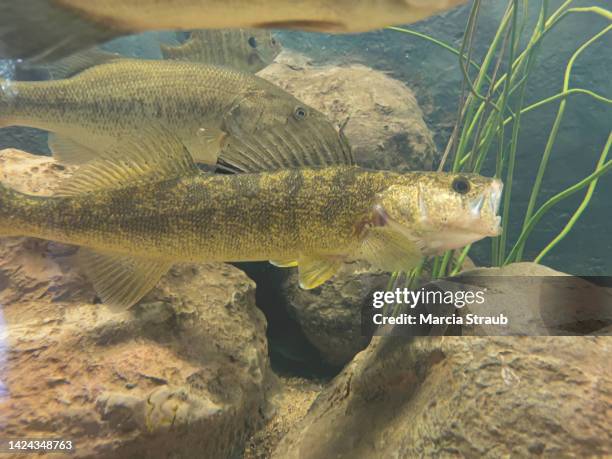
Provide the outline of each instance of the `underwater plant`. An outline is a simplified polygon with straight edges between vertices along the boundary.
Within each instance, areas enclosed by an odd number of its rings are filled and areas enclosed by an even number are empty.
[[[527,35],[529,0],[509,0],[508,4],[486,54],[479,63],[473,57],[473,42],[481,4],[480,0],[473,1],[461,48],[457,49],[441,40],[407,28],[391,27],[387,29],[424,39],[458,56],[463,79],[456,123],[443,155],[439,170],[446,168],[454,172],[480,172],[487,158],[494,159],[496,177],[504,181],[504,189],[501,210],[503,232],[492,240],[490,255],[491,265],[499,267],[523,260],[525,246],[535,226],[550,209],[570,196],[586,189],[583,200],[562,229],[532,260],[538,264],[574,227],[589,204],[599,179],[612,169],[612,160],[607,159],[612,143],[612,130],[609,135],[592,173],[540,204],[540,195],[543,179],[551,159],[569,97],[575,95],[583,95],[603,104],[612,104],[612,99],[585,88],[572,87],[571,80],[575,62],[586,49],[612,30],[612,25],[605,26],[577,48],[566,64],[561,92],[529,105],[525,105],[525,94],[538,53],[545,37],[560,23],[577,14],[595,14],[612,21],[612,12],[599,6],[575,7],[572,0],[566,0],[557,8],[551,11],[548,0],[542,0],[537,20],[531,32]],[[520,233],[512,245],[509,236],[509,219],[514,178],[517,161],[517,148],[521,130],[522,116],[545,105],[558,103],[557,113],[550,131],[531,190]],[[431,271],[432,278],[457,275],[471,249],[469,244],[458,253],[449,251],[440,256],[425,260],[420,266],[406,273],[406,287],[413,288],[418,281],[425,266]],[[404,276],[396,272],[390,277],[389,288],[396,286]]]

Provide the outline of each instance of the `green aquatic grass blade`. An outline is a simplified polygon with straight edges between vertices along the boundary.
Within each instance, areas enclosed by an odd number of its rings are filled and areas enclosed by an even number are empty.
[[[574,226],[585,210],[590,202],[598,182],[599,176],[590,182],[588,186],[586,195],[580,205],[577,209],[561,232],[542,250],[534,260],[538,264],[546,254],[550,252],[560,241],[564,239]],[[612,142],[612,132],[611,132],[597,164],[596,171],[602,168],[606,161]]]
[[[504,264],[508,264],[515,261],[518,249],[525,241],[535,226],[546,213],[554,206],[563,200],[569,197],[583,188],[589,186],[591,182],[606,174],[612,170],[612,160],[609,160],[594,172],[581,181],[554,196],[544,203],[532,217],[528,223],[527,227],[522,233],[507,257]]]
[[[582,52],[612,28],[608,26],[578,48],[567,63],[560,92],[528,106],[524,105],[526,90],[539,49],[543,46],[544,40],[560,23],[575,14],[595,14],[610,20],[612,13],[601,6],[573,7],[573,0],[567,0],[549,14],[549,0],[543,0],[536,23],[521,51],[519,46],[527,25],[529,0],[509,0],[489,48],[481,62],[472,60],[471,48],[477,17],[479,2],[472,8],[461,49],[457,49],[445,42],[422,33],[399,27],[388,28],[427,40],[458,56],[460,68],[463,74],[462,95],[456,123],[440,164],[441,171],[447,158],[453,156],[451,171],[480,172],[490,152],[495,151],[495,175],[504,178],[505,187],[501,210],[503,233],[492,241],[491,264],[500,266],[520,258],[529,235],[542,216],[553,206],[585,187],[589,187],[584,199],[568,223],[537,257],[537,262],[553,249],[571,230],[589,204],[599,178],[610,170],[611,165],[603,155],[595,172],[547,201],[534,213],[546,168],[552,155],[555,141],[559,133],[564,110],[571,95],[584,95],[599,103],[612,104],[611,99],[588,88],[569,88],[573,65]],[[559,101],[560,114],[551,128],[530,195],[530,203],[524,216],[523,229],[510,251],[506,255],[514,176],[517,163],[517,154],[523,116],[539,108]],[[455,259],[452,250],[433,259],[432,278],[458,274],[472,246],[466,246]],[[505,74],[497,76],[505,52],[508,56]],[[408,285],[412,285],[412,271],[407,278]],[[507,137],[505,130],[510,124],[512,129]],[[476,70],[476,76],[472,79],[469,70]]]
[[[559,106],[554,122],[539,165],[535,181],[533,185],[523,223],[523,229],[524,231],[533,213],[552,151],[554,145],[558,135],[561,124],[563,120],[567,103],[567,99],[562,99]],[[571,57],[566,67],[563,84],[563,91],[568,91],[573,67],[578,57],[593,43],[611,30],[612,30],[612,25],[609,25],[588,40],[575,51]],[[521,261],[524,249],[524,243],[520,246],[516,256],[516,260]]]

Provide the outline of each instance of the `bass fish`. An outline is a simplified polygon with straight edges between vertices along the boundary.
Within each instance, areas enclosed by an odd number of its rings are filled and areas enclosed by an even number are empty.
[[[221,30],[200,30],[191,32],[188,40],[181,44],[176,46],[161,44],[160,48],[164,58],[174,60],[182,60],[224,66],[251,73],[255,73],[269,65],[278,55],[282,49],[280,43],[269,31],[253,29],[225,29]]]
[[[222,0],[6,0],[0,3],[0,58],[14,58],[52,61],[119,36],[150,30],[178,30],[244,28],[274,28],[336,33],[354,33],[372,30],[390,25],[412,23],[464,3],[468,0],[237,0],[230,2]]]
[[[300,286],[306,289],[315,288],[333,276],[343,263],[364,260],[374,267],[389,271],[410,269],[424,256],[460,247],[485,237],[499,235],[500,219],[497,215],[502,185],[499,180],[476,175],[429,172],[398,173],[368,170],[355,166],[352,157],[321,155],[300,157],[301,138],[276,133],[276,138],[293,138],[290,144],[278,144],[276,149],[256,151],[258,147],[239,142],[231,145],[221,161],[236,174],[209,174],[199,170],[184,147],[169,135],[152,136],[165,141],[146,142],[115,152],[83,166],[51,197],[34,197],[0,186],[0,235],[36,237],[81,246],[79,258],[101,299],[110,306],[127,308],[139,301],[174,263],[212,261],[238,262],[268,260],[280,267],[298,266]]]
[[[237,137],[251,138],[251,142],[265,145],[269,141],[268,130],[275,125],[285,126],[287,135],[298,135],[311,141],[305,145],[308,151],[320,148],[331,150],[348,150],[348,144],[325,116],[271,83],[254,75],[216,66],[176,61],[150,61],[124,58],[116,60],[84,70],[71,78],[38,82],[0,82],[0,127],[15,125],[32,127],[50,131],[49,146],[56,159],[67,164],[86,162],[95,158],[102,152],[113,148],[122,142],[140,138],[143,132],[173,132],[200,163],[215,164],[219,152],[226,143]],[[307,137],[299,133],[300,129],[308,132]]]

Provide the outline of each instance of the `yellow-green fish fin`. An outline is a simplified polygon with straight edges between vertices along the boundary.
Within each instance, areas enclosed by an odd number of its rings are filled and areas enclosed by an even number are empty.
[[[145,258],[97,252],[82,247],[78,253],[78,258],[87,276],[92,283],[96,292],[103,302],[112,308],[119,309],[126,309],[134,305],[156,285],[159,280],[170,268],[172,264],[166,261],[153,260]]]
[[[298,266],[298,261],[292,258],[289,258],[285,259],[269,260],[270,263],[275,266],[285,268]]]
[[[373,268],[388,271],[400,271],[410,269],[416,266],[423,257],[421,250],[422,245],[417,238],[409,238],[403,234],[384,226],[385,227],[374,227],[369,229],[357,253],[354,258],[367,261]]]
[[[315,288],[322,284],[334,276],[341,266],[342,262],[337,260],[332,260],[327,258],[307,257],[302,257],[298,260],[299,278],[299,283],[300,287],[307,290]]]
[[[169,134],[166,136],[156,136],[148,137],[139,142],[126,142],[119,148],[110,150],[103,156],[78,168],[76,172],[62,183],[56,191],[56,196],[73,196],[94,191],[116,189],[131,186],[137,183],[158,181],[201,173],[181,141]]]
[[[346,138],[340,131],[335,138],[323,138],[317,129],[297,127],[299,121],[292,119],[288,124],[282,125],[251,135],[240,135],[229,125],[230,135],[226,138],[222,149],[219,155],[219,164],[234,172],[259,172],[308,167],[320,167],[338,165],[351,165],[355,164],[351,149]],[[304,110],[307,117],[310,108],[304,106],[296,107],[296,111]]]
[[[53,133],[50,133],[48,137],[48,146],[52,153],[55,160],[63,164],[82,164],[99,158],[101,154],[77,141],[67,137]]]
[[[227,136],[227,133],[220,129],[212,128],[200,128],[196,134],[192,136],[185,136],[183,142],[191,154],[195,162],[212,165],[216,164],[220,150]]]
[[[97,24],[86,19],[81,15],[65,7],[55,0],[18,0],[16,1],[0,1],[0,59],[23,59],[32,62],[52,62],[63,57],[127,33],[116,29],[109,24]]]
[[[49,74],[52,79],[63,79],[71,77],[85,70],[100,64],[111,62],[118,59],[126,58],[120,54],[110,52],[97,48],[93,48],[88,50],[77,53],[45,66]]]

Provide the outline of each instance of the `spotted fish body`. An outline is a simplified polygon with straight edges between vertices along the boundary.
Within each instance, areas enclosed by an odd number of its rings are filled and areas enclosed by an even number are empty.
[[[283,28],[336,33],[351,33],[371,30],[390,25],[412,23],[466,2],[466,0],[236,0],[230,2],[224,0],[8,0],[0,3],[0,58],[15,58],[45,60],[53,60],[90,47],[117,36],[148,30],[178,30],[241,28]]]
[[[269,65],[281,51],[281,46],[271,32],[265,30],[249,29],[225,29],[221,30],[199,30],[191,32],[188,40],[177,46],[161,45],[162,54],[166,59],[190,61],[229,67],[248,72],[255,73]]]
[[[0,82],[0,126],[21,125],[51,131],[50,146],[57,159],[67,163],[89,160],[129,139],[136,139],[158,128],[174,133],[200,162],[215,164],[220,149],[236,136],[255,137],[257,142],[266,142],[262,134],[273,127],[285,127],[297,136],[302,128],[328,141],[330,148],[337,148],[339,140],[336,130],[323,114],[307,106],[281,89],[257,76],[227,68],[180,61],[149,61],[130,59],[119,59],[84,70],[71,78],[39,82]]]
[[[341,166],[321,169],[305,169],[240,175],[200,174],[157,182],[70,196],[47,198],[21,196],[10,206],[1,211],[11,215],[11,228],[18,233],[125,255],[144,257],[172,262],[185,261],[251,261],[275,259],[298,259],[300,254],[341,256],[350,252],[358,241],[361,221],[366,218],[377,192],[398,179],[399,175],[388,172],[367,171],[354,166]]]
[[[83,166],[57,190],[56,196],[43,198],[24,195],[0,186],[0,234],[31,236],[82,246],[81,258],[98,293],[108,304],[124,307],[131,306],[150,290],[173,263],[183,261],[248,261],[269,260],[278,266],[298,266],[301,287],[314,288],[333,276],[343,263],[364,261],[377,268],[389,270],[406,269],[417,264],[424,255],[463,245],[499,231],[499,219],[496,215],[501,187],[499,181],[482,177],[435,173],[399,173],[365,170],[353,165],[351,153],[318,151],[316,155],[301,155],[303,139],[279,131],[273,148],[257,151],[257,145],[237,142],[225,151],[221,159],[225,168],[237,173],[233,175],[201,173],[178,138],[167,137],[133,145],[124,152],[111,153]]]

